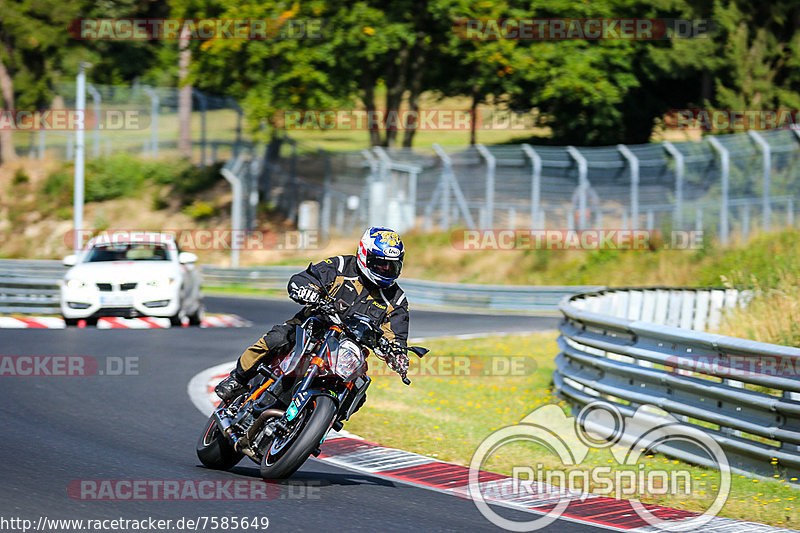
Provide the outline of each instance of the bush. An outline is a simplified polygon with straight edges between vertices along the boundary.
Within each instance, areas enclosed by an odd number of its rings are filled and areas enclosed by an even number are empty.
[[[15,172],[11,183],[15,186],[20,185],[25,183],[29,183],[30,179],[26,171],[22,168],[18,168]]]
[[[72,201],[73,191],[73,175],[70,165],[65,165],[64,167],[48,175],[39,193],[41,203],[45,206],[63,206],[70,205]]]
[[[183,212],[192,218],[196,221],[204,220],[213,217],[216,213],[216,209],[210,203],[199,201],[194,201],[191,205],[184,207]]]

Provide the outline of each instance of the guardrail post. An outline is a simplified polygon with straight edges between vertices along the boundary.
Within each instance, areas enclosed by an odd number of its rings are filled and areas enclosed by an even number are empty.
[[[151,86],[143,86],[144,90],[150,98],[151,102],[151,155],[154,159],[158,157],[158,120],[160,101],[158,94]]]
[[[683,221],[683,187],[685,162],[683,154],[669,141],[663,141],[663,148],[670,154],[675,161],[675,199],[674,224],[677,229],[682,229]]]
[[[476,144],[475,146],[479,153],[486,163],[486,177],[485,220],[481,221],[483,228],[492,228],[494,224],[494,209],[495,181],[496,159],[483,144]]]
[[[522,144],[521,146],[524,154],[530,159],[532,167],[531,184],[531,220],[530,227],[533,229],[545,227],[545,222],[540,205],[542,160],[538,153],[528,144]]]
[[[639,222],[639,191],[640,173],[639,160],[627,146],[623,144],[618,144],[617,148],[622,155],[626,160],[628,164],[630,173],[630,192],[631,214],[631,229],[637,229]]]
[[[588,164],[584,156],[580,153],[578,149],[573,146],[567,146],[567,151],[576,163],[578,167],[578,189],[579,187],[578,206],[579,213],[578,220],[578,229],[585,229],[587,225],[586,211],[587,209],[587,195],[589,186],[588,177]]]
[[[709,136],[709,142],[715,151],[719,154],[721,170],[720,174],[721,180],[721,190],[720,221],[720,241],[723,246],[727,245],[729,241],[729,221],[728,217],[729,195],[729,164],[730,158],[729,151],[722,145],[720,141],[713,136]]]
[[[766,232],[770,231],[771,213],[770,197],[771,179],[771,147],[761,135],[756,130],[748,130],[748,134],[755,143],[760,147],[762,154],[762,227],[762,231]]]

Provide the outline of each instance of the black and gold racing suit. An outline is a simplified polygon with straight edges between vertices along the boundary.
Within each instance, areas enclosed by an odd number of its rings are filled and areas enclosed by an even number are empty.
[[[370,317],[374,325],[381,327],[386,339],[405,347],[407,342],[409,323],[408,303],[403,292],[395,282],[390,288],[381,289],[362,277],[354,255],[344,255],[329,258],[316,264],[325,286],[336,302],[339,313],[344,319],[354,313]],[[273,358],[285,355],[295,342],[295,326],[302,323],[309,315],[309,309],[306,307],[284,323],[275,326],[242,354],[237,365],[237,372],[242,378],[250,379],[255,375],[258,364],[271,362]],[[301,286],[318,286],[318,282],[304,271],[291,276],[288,286],[289,293]]]

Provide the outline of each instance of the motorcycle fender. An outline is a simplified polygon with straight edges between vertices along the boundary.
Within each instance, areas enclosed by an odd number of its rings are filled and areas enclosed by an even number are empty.
[[[286,421],[292,421],[316,396],[327,396],[334,400],[338,409],[339,401],[338,395],[336,392],[325,389],[309,389],[307,390],[298,392],[292,400],[286,410],[284,417]]]

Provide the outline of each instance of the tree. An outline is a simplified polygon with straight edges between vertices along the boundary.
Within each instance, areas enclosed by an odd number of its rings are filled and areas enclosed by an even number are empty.
[[[79,6],[57,0],[7,0],[0,11],[0,93],[3,109],[12,110],[16,107],[25,109],[46,107],[52,97],[52,83],[62,70],[65,57],[65,47],[68,37],[65,29],[67,24],[75,15]],[[0,131],[0,157],[4,163],[16,158],[11,130]]]

